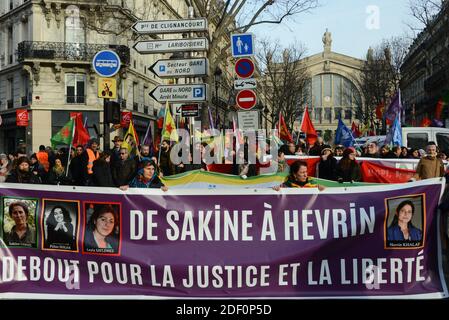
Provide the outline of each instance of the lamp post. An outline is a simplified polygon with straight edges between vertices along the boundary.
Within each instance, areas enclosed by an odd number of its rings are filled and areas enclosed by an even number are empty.
[[[218,90],[220,83],[222,75],[222,70],[217,66],[214,72],[215,90],[215,111],[216,109],[215,119],[219,118],[218,117],[218,104],[219,100],[218,97]]]

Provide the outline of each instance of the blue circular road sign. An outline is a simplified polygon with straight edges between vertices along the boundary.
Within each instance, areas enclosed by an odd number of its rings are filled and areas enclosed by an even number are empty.
[[[111,77],[115,75],[119,71],[121,66],[121,62],[119,57],[114,51],[108,50],[104,50],[96,53],[93,59],[92,64],[93,68],[97,74],[103,77]]]
[[[252,60],[248,58],[241,58],[239,59],[238,59],[235,65],[235,71],[237,75],[241,78],[248,78],[252,76],[255,70],[255,68],[254,64]]]

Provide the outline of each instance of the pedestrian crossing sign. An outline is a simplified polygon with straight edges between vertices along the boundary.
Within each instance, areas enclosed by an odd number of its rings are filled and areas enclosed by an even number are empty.
[[[254,55],[254,38],[253,34],[249,33],[245,33],[243,34],[233,34],[231,35],[232,47],[232,56],[235,57],[250,56]]]
[[[98,81],[98,98],[116,99],[117,90],[116,79],[112,78],[99,78]]]

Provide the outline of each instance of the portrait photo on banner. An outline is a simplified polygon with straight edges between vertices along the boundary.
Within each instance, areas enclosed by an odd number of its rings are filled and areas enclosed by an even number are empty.
[[[83,253],[101,254],[108,255],[120,255],[121,239],[121,203],[87,202],[83,202],[85,223],[83,241]]]
[[[73,251],[78,251],[77,243],[79,226],[79,201],[71,201],[51,199],[43,199],[42,202],[43,212],[41,220],[41,229],[43,232],[42,250]]]
[[[2,207],[1,214],[2,212],[2,237],[4,245],[11,247],[31,247],[36,248],[37,244],[37,221],[36,223],[38,208],[38,198],[6,197],[2,197],[1,201]]]
[[[416,249],[424,246],[425,236],[424,232],[426,221],[425,198],[425,194],[418,194],[414,195],[410,195],[385,199],[386,212],[385,219],[385,249]]]

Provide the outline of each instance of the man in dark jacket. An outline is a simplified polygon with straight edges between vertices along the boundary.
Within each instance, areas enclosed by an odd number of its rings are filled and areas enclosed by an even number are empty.
[[[119,187],[124,186],[129,184],[136,174],[136,162],[132,159],[129,158],[128,148],[120,148],[120,161],[115,163],[112,169],[112,176],[115,186]]]
[[[170,141],[164,140],[161,145],[160,161],[159,165],[161,170],[163,174],[163,176],[169,176],[174,174],[175,172],[175,168],[170,158],[170,146],[169,142]]]
[[[82,145],[78,145],[76,148],[75,158],[71,159],[69,169],[74,185],[80,186],[84,186],[85,185],[84,180],[84,175],[85,167],[82,166],[82,155],[84,151],[84,149]]]

